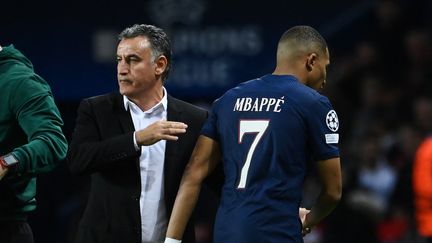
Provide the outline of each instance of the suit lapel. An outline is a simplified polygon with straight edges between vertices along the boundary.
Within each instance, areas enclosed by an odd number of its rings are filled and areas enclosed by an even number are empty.
[[[113,104],[113,108],[114,114],[118,117],[121,128],[123,134],[126,133],[135,131],[135,130],[132,118],[130,113],[128,109],[127,111],[124,106],[123,96],[120,94],[116,94],[112,99]],[[138,157],[135,161],[136,171],[137,172],[139,177],[140,177],[140,164],[139,159]]]
[[[167,120],[170,121],[182,121],[182,117],[181,110],[177,103],[175,99],[170,96],[168,96],[168,103]],[[165,166],[168,167],[173,163],[173,159],[175,155],[177,146],[176,147],[176,142],[171,141],[167,141],[166,145],[165,158]]]
[[[165,184],[164,182],[165,192],[165,198],[168,199],[175,195],[176,195],[177,189],[176,185],[178,185],[177,178],[174,176],[177,169],[176,163],[178,163],[180,158],[178,158],[179,142],[181,141],[167,141],[165,151],[164,172],[164,176]],[[181,108],[178,103],[177,100],[169,96],[168,97],[168,102],[167,121],[183,121]],[[173,206],[166,204],[167,209]],[[167,203],[167,201],[164,202]]]
[[[114,114],[118,114],[118,118],[123,131],[125,133],[134,131],[134,127],[133,123],[132,118],[129,111],[124,108],[123,96],[118,94],[119,95],[114,96],[113,99],[113,104]]]

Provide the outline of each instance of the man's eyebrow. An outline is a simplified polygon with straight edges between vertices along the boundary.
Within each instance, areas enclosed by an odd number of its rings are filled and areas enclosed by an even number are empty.
[[[140,56],[136,54],[133,53],[131,54],[124,55],[125,58],[129,58],[133,57],[140,58]],[[116,54],[117,57],[122,57],[122,55]]]

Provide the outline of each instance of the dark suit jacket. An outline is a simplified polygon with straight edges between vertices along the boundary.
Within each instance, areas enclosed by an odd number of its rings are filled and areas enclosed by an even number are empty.
[[[91,186],[88,201],[79,226],[75,241],[77,243],[141,243],[141,226],[139,201],[141,189],[139,166],[139,159],[140,153],[135,150],[133,139],[134,127],[130,113],[124,109],[123,97],[118,92],[86,99],[82,101],[78,109],[78,115],[68,155],[68,164],[73,174],[91,174]],[[201,128],[207,116],[207,112],[200,108],[168,96],[168,103],[167,120],[185,122],[188,126],[186,134],[180,135],[178,141],[167,141],[165,155],[164,177],[165,201],[168,217],[170,216],[183,172],[193,149]],[[193,224],[190,220],[183,239],[184,243],[195,242]]]

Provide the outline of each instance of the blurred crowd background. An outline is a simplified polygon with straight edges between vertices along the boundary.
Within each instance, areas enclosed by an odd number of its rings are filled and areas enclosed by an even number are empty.
[[[124,28],[137,23],[154,24],[167,30],[173,41],[174,60],[172,73],[165,86],[171,95],[207,108],[213,100],[238,83],[272,72],[275,64],[275,52],[278,39],[284,31],[294,25],[310,25],[319,30],[328,42],[331,58],[331,65],[326,86],[322,93],[329,97],[340,119],[340,144],[344,184],[342,201],[336,210],[304,240],[308,243],[331,243],[348,242],[371,243],[420,242],[414,218],[414,200],[412,186],[412,169],[415,152],[421,142],[432,130],[432,0],[296,1],[273,0],[261,1],[204,0],[56,1],[45,1],[2,3],[0,18],[0,45],[13,44],[32,60],[36,71],[47,80],[51,87],[65,123],[64,132],[70,140],[75,121],[78,104],[83,98],[117,90],[115,54],[117,42],[116,35]],[[53,172],[40,176],[38,182],[38,209],[30,218],[37,243],[69,243],[85,204],[89,178],[71,176],[64,162]],[[210,242],[210,227],[217,200],[209,191],[205,191],[197,210],[197,236],[201,243]],[[319,191],[319,184],[312,168],[305,182],[304,206],[310,206]]]

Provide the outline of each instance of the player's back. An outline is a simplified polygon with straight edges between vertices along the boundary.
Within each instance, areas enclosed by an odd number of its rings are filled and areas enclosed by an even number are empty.
[[[225,178],[221,202],[216,221],[215,230],[215,242],[302,242],[301,231],[301,225],[298,218],[298,209],[301,201],[302,191],[302,185],[306,169],[306,162],[313,154],[317,153],[314,148],[316,139],[314,133],[321,133],[314,128],[312,112],[327,112],[318,107],[320,103],[328,103],[327,99],[308,87],[302,84],[294,76],[282,76],[268,75],[261,78],[243,83],[227,92],[215,103],[211,117],[214,121],[217,132],[217,138],[222,148]],[[202,131],[205,135],[206,128]]]

